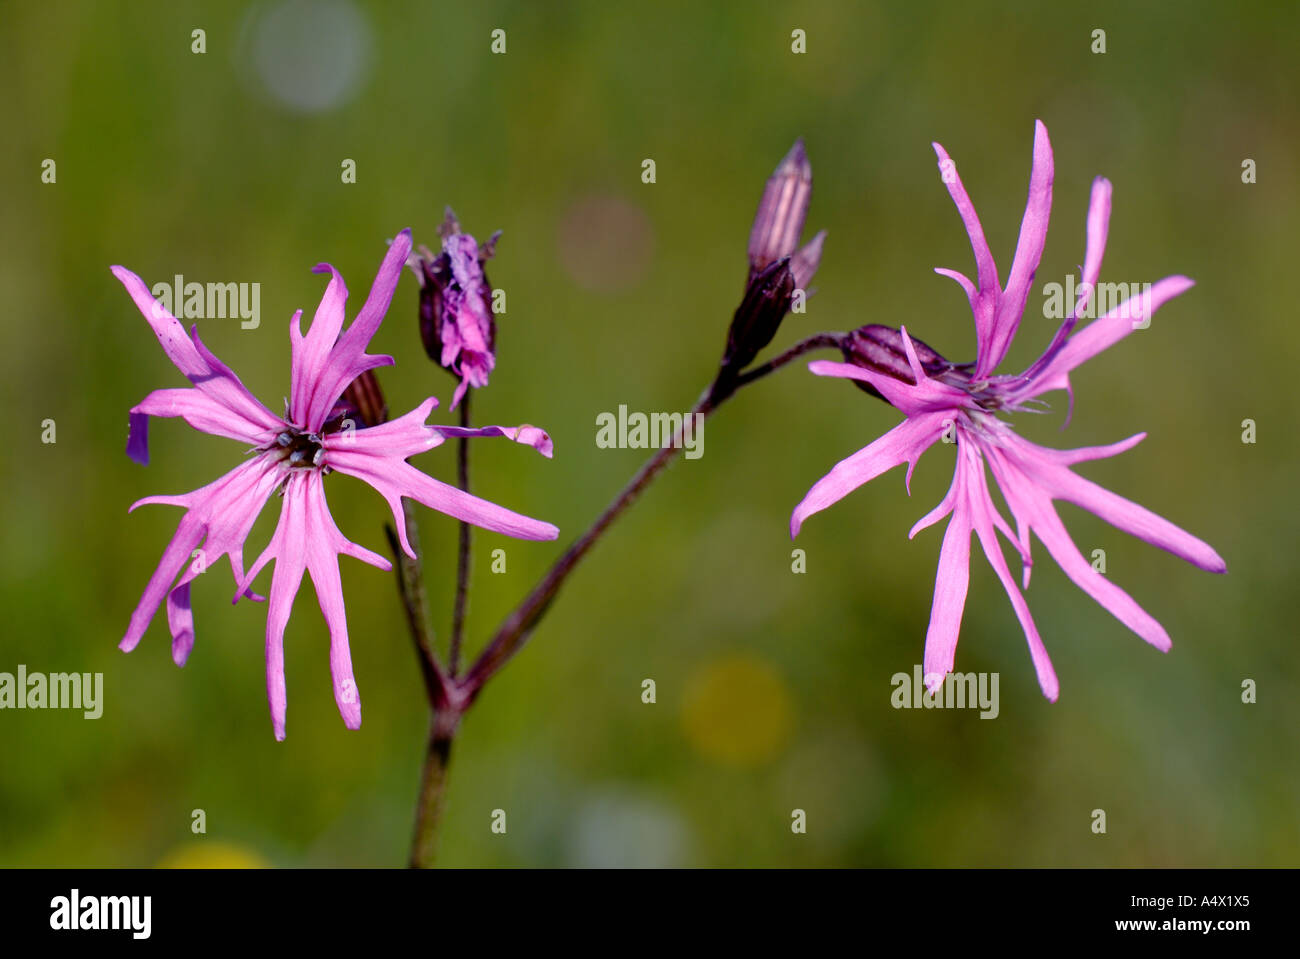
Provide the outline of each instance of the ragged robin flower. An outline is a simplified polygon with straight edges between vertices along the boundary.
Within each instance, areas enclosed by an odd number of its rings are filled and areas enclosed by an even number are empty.
[[[240,441],[250,449],[243,463],[212,483],[190,493],[145,497],[131,506],[160,502],[186,510],[135,610],[119,647],[132,651],[165,599],[174,661],[183,666],[195,642],[189,583],[224,556],[229,556],[239,598],[263,599],[249,588],[256,575],[274,558],[265,635],[267,693],[275,738],[284,739],[287,707],[282,637],[304,573],[310,574],[330,635],[330,662],[336,703],[348,729],[360,727],[360,700],[352,667],[338,556],[343,553],[388,571],[389,560],[345,538],[330,515],[323,480],[333,471],[355,477],[377,489],[391,507],[402,547],[412,557],[401,500],[405,496],[460,520],[515,537],[534,540],[555,539],[557,527],[516,513],[427,476],[406,461],[437,446],[450,436],[504,436],[552,455],[550,438],[536,427],[470,429],[425,425],[438,400],[431,397],[397,420],[357,428],[339,399],[358,376],[394,360],[364,352],[384,318],[412,243],[407,230],[392,242],[364,305],[347,329],[343,329],[347,291],[342,276],[326,263],[314,269],[332,276],[307,334],[300,332],[301,310],[291,319],[291,393],[283,416],[274,415],[245,388],[236,375],[203,345],[195,326],[189,335],[135,274],[118,265],[112,268],[153,330],[168,357],[190,381],[193,387],[157,389],[131,410],[127,453],[139,462],[148,464],[148,418],[179,416],[197,430]],[[273,492],[281,498],[279,522],[268,546],[246,573],[243,567],[243,548],[254,521]]]
[[[1094,568],[1077,549],[1055,510],[1053,500],[1074,502],[1122,530],[1210,572],[1225,573],[1226,565],[1212,547],[1152,512],[1074,473],[1072,465],[1123,453],[1145,438],[1143,432],[1109,446],[1064,450],[1045,448],[1018,436],[1006,416],[1031,409],[1042,393],[1070,389],[1070,371],[1147,324],[1155,309],[1194,285],[1183,275],[1164,278],[1075,332],[1075,327],[1097,285],[1111,209],[1111,183],[1100,177],[1092,184],[1079,301],[1041,357],[1020,374],[995,374],[1017,331],[1045,243],[1052,193],[1053,157],[1045,126],[1038,122],[1029,195],[1014,260],[1004,289],[975,210],[947,153],[936,142],[940,170],[969,234],[977,266],[976,282],[950,269],[936,271],[959,282],[969,300],[976,326],[977,358],[973,364],[951,364],[903,330],[864,326],[845,341],[846,362],[813,361],[809,368],[818,375],[850,378],[870,387],[905,415],[904,422],[834,467],[797,505],[790,520],[792,537],[805,520],[889,469],[907,462],[907,483],[921,454],[942,438],[956,442],[954,479],[944,500],[914,526],[909,536],[951,515],[943,540],[924,655],[925,682],[933,692],[953,667],[969,576],[970,537],[974,533],[1009,597],[1024,632],[1043,694],[1054,701],[1059,693],[1058,680],[1021,591],[1011,575],[996,534],[1000,531],[1019,551],[1023,564],[1023,588],[1028,589],[1031,566],[1031,530],[1069,578],[1139,636],[1163,652],[1172,645],[1166,630],[1117,585]],[[989,494],[988,466],[1018,526],[1014,534]]]

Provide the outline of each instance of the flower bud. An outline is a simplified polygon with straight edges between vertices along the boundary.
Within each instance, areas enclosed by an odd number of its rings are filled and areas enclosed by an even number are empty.
[[[826,230],[821,230],[806,244],[791,256],[791,269],[794,275],[796,288],[808,291],[808,286],[814,275],[819,265],[825,239],[827,234]]]
[[[773,338],[789,308],[795,287],[795,280],[788,257],[768,265],[753,278],[729,328],[726,347],[722,360],[723,375],[743,370]]]
[[[751,228],[748,251],[750,265],[748,284],[752,284],[755,277],[777,260],[790,257],[796,288],[805,289],[819,263],[826,231],[820,231],[807,245],[795,252],[804,224],[812,191],[812,172],[802,139],[798,139],[768,180]]]
[[[748,251],[750,266],[749,280],[777,260],[790,256],[794,251],[803,227],[811,195],[812,173],[802,139],[798,139],[768,180],[751,228]]]
[[[900,330],[877,324],[869,324],[852,331],[840,343],[845,361],[915,386],[914,379]],[[973,364],[953,364],[922,341],[908,334],[924,374],[932,378],[969,380],[968,373]],[[874,396],[883,398],[875,388],[866,382],[854,380],[855,385]]]
[[[492,292],[482,265],[494,254],[499,230],[481,247],[471,235],[462,232],[454,214],[449,208],[439,231],[442,241],[441,251],[436,255],[422,246],[409,263],[420,281],[419,322],[422,342],[429,357],[461,379],[453,395],[452,408],[457,406],[468,388],[485,386],[495,363],[495,322],[492,310]]]
[[[796,248],[804,223],[811,195],[812,171],[801,138],[796,141],[766,183],[751,229],[748,247],[749,270],[744,297],[730,325],[720,371],[713,394],[719,397],[734,379],[774,337],[791,305],[796,289],[805,289],[819,265],[825,234],[822,230],[800,250]]]

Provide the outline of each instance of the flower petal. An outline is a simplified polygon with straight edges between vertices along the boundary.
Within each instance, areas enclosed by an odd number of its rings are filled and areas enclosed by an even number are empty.
[[[202,345],[195,326],[190,337],[177,319],[155,298],[138,275],[120,266],[114,266],[111,271],[125,287],[142,314],[149,323],[169,359],[194,385],[195,389],[229,412],[228,424],[240,423],[238,438],[255,445],[261,442],[268,431],[277,429],[281,422],[249,392],[235,374]],[[148,463],[147,422],[137,413],[131,417],[127,451],[131,458],[142,463]]]
[[[149,462],[148,427],[149,414],[131,411],[129,415],[128,437],[126,450],[128,457],[141,465],[147,466]]]
[[[825,240],[828,232],[824,229],[817,232],[812,239],[792,255],[789,266],[794,278],[796,288],[806,291],[818,268],[822,255]]]
[[[297,426],[304,429],[308,428],[306,418],[312,404],[313,394],[333,348],[338,340],[344,322],[348,290],[341,274],[329,263],[319,263],[311,271],[320,274],[329,273],[331,278],[317,308],[308,331],[305,335],[301,332],[301,309],[295,313],[290,322],[291,359],[291,381],[290,410]]]
[[[547,458],[551,458],[553,454],[553,442],[545,431],[537,427],[525,424],[518,427],[486,426],[475,428],[465,428],[450,426],[433,426],[433,430],[445,437],[504,437],[521,444],[531,446]]]
[[[1133,448],[1146,438],[1146,432],[1140,432],[1128,438],[1109,445],[1060,450],[1042,447],[1038,447],[1038,451],[1044,456],[1054,461],[1068,466],[1076,463],[1113,457]]]
[[[451,409],[456,409],[466,393],[470,385],[468,377],[463,377],[458,383],[453,393],[451,405]]]
[[[1168,634],[1161,625],[1135,602],[1127,593],[1098,571],[1085,559],[1071,539],[1052,504],[1050,495],[1039,488],[1034,478],[1023,471],[1018,461],[999,450],[985,450],[1006,500],[1022,529],[1032,529],[1067,576],[1130,629],[1156,648],[1166,651],[1172,646]]]
[[[286,481],[279,520],[272,539],[246,576],[249,583],[270,559],[276,559],[269,596],[265,637],[266,678],[268,702],[275,739],[282,741],[286,734],[287,694],[284,668],[283,635],[306,567],[307,541],[304,488],[309,475],[298,471]]]
[[[1007,450],[1031,481],[1036,481],[1053,498],[1071,502],[1093,513],[1117,528],[1164,550],[1208,572],[1226,573],[1226,563],[1210,545],[1149,510],[1074,473],[1057,460],[1068,459],[1069,454],[1089,453],[1119,447],[1117,453],[1136,444],[1131,439],[1107,448],[1067,451],[1065,458],[1057,451],[1050,451],[1022,439]]]
[[[1122,340],[1137,327],[1149,320],[1156,310],[1166,302],[1191,288],[1195,282],[1184,276],[1177,275],[1162,279],[1136,295],[1131,297],[1072,336],[1054,357],[1016,398],[1033,397],[1053,389],[1069,389],[1068,374],[1083,363]]]
[[[860,380],[869,383],[878,390],[885,400],[907,416],[943,410],[953,417],[960,408],[974,405],[968,393],[926,376],[915,384],[850,363],[834,361],[819,360],[808,363],[809,370],[816,375]]]
[[[533,520],[472,496],[462,499],[466,494],[429,478],[403,460],[440,445],[447,436],[502,436],[532,447],[549,457],[554,449],[548,433],[534,426],[465,428],[424,424],[438,400],[430,396],[419,406],[403,416],[374,427],[328,434],[322,442],[326,450],[325,462],[332,468],[364,480],[384,496],[393,512],[400,541],[404,551],[413,556],[407,534],[401,496],[409,496],[433,508],[489,529],[528,539],[554,539],[559,531],[551,524]]]
[[[254,446],[260,446],[274,439],[277,430],[272,427],[250,432],[248,420],[208,394],[193,388],[166,388],[153,391],[131,410],[131,437],[128,442],[129,451],[133,444],[144,451],[144,463],[147,464],[147,417],[180,417],[190,426],[207,434],[238,440]],[[138,417],[144,417],[144,431],[136,437]]]
[[[400,500],[404,496],[465,522],[513,537],[530,540],[549,540],[558,537],[558,528],[551,524],[524,516],[436,480],[401,460],[354,451],[339,449],[330,453],[329,463],[335,470],[362,480],[377,490],[386,500],[392,509],[403,547],[409,551],[409,545],[406,541],[404,517]]]
[[[136,646],[169,590],[168,617],[173,637],[173,658],[182,666],[193,642],[193,624],[189,606],[189,583],[228,554],[237,584],[242,577],[242,547],[258,514],[278,481],[276,468],[260,457],[248,461],[206,486],[184,495],[147,497],[132,506],[153,503],[182,506],[187,510],[133,613],[120,647],[127,652]]]
[[[1134,632],[1150,644],[1166,652],[1173,644],[1163,626],[1138,605],[1127,593],[1098,571],[1085,559],[1073,542],[1050,503],[1045,503],[1037,512],[1032,528],[1054,559],[1071,580]]]
[[[966,493],[973,527],[979,538],[987,559],[998,577],[1011,603],[1025,635],[1040,686],[1046,698],[1055,703],[1059,695],[1059,682],[1026,601],[1011,575],[995,531],[1000,529],[1011,543],[1020,546],[1006,523],[1000,516],[989,492],[982,458],[969,472],[969,486]],[[1028,558],[1023,549],[1022,555],[1028,565]]]
[[[1081,284],[1075,310],[1075,316],[1083,313],[1098,283],[1108,232],[1112,201],[1112,184],[1102,176],[1093,180],[1087,217],[1085,258],[1082,269]]]
[[[978,293],[972,300],[972,309],[976,326],[978,357],[987,353],[994,330],[995,313],[1001,292],[996,266],[977,214],[957,171],[955,164],[940,144],[933,143],[943,180],[965,225],[976,261]]]
[[[312,386],[310,404],[305,412],[295,410],[295,417],[301,417],[301,426],[312,432],[319,432],[335,402],[351,382],[363,372],[381,365],[391,365],[392,357],[367,354],[365,350],[382,322],[400,278],[402,268],[411,250],[411,236],[408,228],[397,235],[391,244],[381,264],[365,304],[331,350],[317,372]]]
[[[969,583],[970,517],[959,493],[959,504],[948,524],[941,548],[930,616],[924,648],[923,673],[926,686],[932,692],[942,685],[944,678],[952,670]]]
[[[360,699],[352,667],[348,637],[345,604],[337,558],[337,550],[344,539],[333,520],[325,501],[322,481],[319,474],[311,474],[304,486],[306,501],[305,515],[308,529],[307,564],[322,612],[330,633],[330,666],[336,704],[347,728],[358,729],[361,724]]]
[[[130,619],[125,635],[118,645],[125,652],[131,652],[139,642],[153,617],[178,576],[203,538],[204,532],[203,525],[198,516],[188,513],[182,519],[175,534],[165,549],[159,563],[151,577]]]
[[[979,528],[977,531],[986,556],[1003,586],[1024,632],[1041,690],[1046,698],[1055,703],[1059,696],[1059,682],[1049,656],[1039,634],[1026,601],[1008,569],[1000,544],[991,529]]]
[[[961,286],[967,297],[972,311],[976,310],[979,300],[979,292],[973,282],[963,274],[958,271],[944,268],[935,268],[934,273],[953,279]]]
[[[404,415],[373,426],[356,429],[347,429],[329,433],[322,438],[322,445],[326,451],[326,462],[332,466],[333,453],[337,451],[353,452],[402,460],[437,447],[444,442],[444,435],[424,423],[438,403],[437,398],[429,397],[421,404]]]
[[[1052,150],[1045,125],[1040,120],[1035,123],[1034,153],[1028,197],[1016,251],[1005,289],[999,299],[992,333],[989,338],[987,351],[981,351],[977,357],[976,378],[986,376],[994,370],[1006,355],[1023,315],[1033,278],[1039,264],[1046,240],[1051,206],[1054,170]]]
[[[169,629],[173,638],[172,643],[172,656],[176,666],[184,666],[193,647],[195,638],[192,611],[190,601],[190,586],[188,580],[173,588],[168,594],[166,606]]]
[[[357,729],[361,722],[360,700],[352,670],[345,609],[337,558],[342,553],[389,571],[392,565],[383,557],[346,539],[333,521],[324,495],[322,474],[312,470],[292,471],[285,483],[280,517],[271,541],[239,584],[245,589],[271,560],[275,560],[266,627],[267,691],[275,739],[284,740],[287,699],[283,660],[283,634],[304,573],[309,571],[331,638],[330,658],[336,704],[348,728]]]
[[[905,462],[909,463],[909,471],[920,457],[943,433],[950,411],[945,410],[909,417],[863,449],[841,461],[813,486],[793,511],[791,519],[791,538],[797,536],[804,521],[810,516],[832,505],[868,481]]]
[[[958,491],[955,475],[954,480],[941,502],[913,525],[908,534],[909,540],[914,538],[920,532],[928,528],[943,519],[955,509],[957,503]]]

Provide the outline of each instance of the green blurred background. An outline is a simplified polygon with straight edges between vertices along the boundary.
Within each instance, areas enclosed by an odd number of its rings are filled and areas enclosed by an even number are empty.
[[[543,424],[556,440],[553,462],[501,440],[474,446],[475,492],[562,527],[560,545],[478,536],[469,636],[476,647],[640,463],[643,451],[597,449],[594,417],[603,410],[686,410],[713,372],[744,279],[746,235],[764,180],[797,135],[805,137],[816,180],[808,227],[830,232],[808,313],[788,318],[774,349],[816,330],[900,322],[951,358],[971,358],[974,338],[965,298],[933,266],[974,271],[965,234],[937,174],[929,141],[941,140],[959,164],[1005,276],[1023,208],[1035,117],[1047,122],[1056,153],[1054,227],[1009,368],[1037,356],[1057,325],[1041,317],[1041,285],[1078,268],[1091,177],[1114,181],[1114,213],[1102,280],[1136,282],[1182,272],[1199,282],[1140,332],[1077,372],[1075,418],[1062,435],[1064,400],[1019,428],[1049,445],[1087,446],[1149,431],[1137,450],[1081,471],[1205,538],[1228,560],[1228,576],[1208,576],[1066,504],[1061,512],[1082,550],[1106,549],[1108,573],[1169,629],[1174,651],[1159,655],[1068,582],[1042,548],[1028,599],[1062,682],[1059,703],[1043,700],[1008,599],[977,553],[956,667],[1000,673],[1001,714],[891,709],[891,676],[920,662],[941,532],[905,535],[948,487],[951,452],[941,447],[920,463],[909,500],[897,470],[806,524],[807,574],[792,574],[788,513],[818,476],[898,421],[888,406],[796,366],[744,393],[707,424],[703,459],[676,463],[572,580],[528,647],[484,692],[457,740],[441,861],[453,865],[1295,865],[1300,851],[1300,700],[1296,664],[1295,362],[1300,326],[1284,282],[1297,260],[1296,8],[1262,4],[965,4],[355,4],[47,3],[0,9],[2,366],[10,431],[2,462],[0,671],[103,671],[106,707],[99,721],[68,711],[0,711],[0,864],[403,864],[428,716],[392,576],[347,559],[343,571],[364,727],[348,733],[330,695],[326,632],[311,589],[303,588],[287,633],[288,741],[273,741],[264,695],[262,605],[233,605],[226,561],[193,589],[198,641],[186,669],[174,668],[162,614],[129,657],[115,644],[181,513],[165,506],[125,513],[135,498],[201,486],[241,460],[240,445],[156,420],[149,468],[125,458],[126,410],[152,389],[183,384],[108,267],[120,262],[146,278],[261,283],[261,328],[204,320],[203,339],[274,410],[288,390],[288,316],[314,309],[325,283],[309,267],[325,259],[342,269],[359,306],[389,237],[406,225],[430,243],[446,203],[478,237],[504,229],[490,278],[509,295],[493,382],[475,398],[477,422]],[[380,378],[395,413],[451,391],[452,379],[424,359],[416,331],[416,282],[406,275],[373,348],[398,359]],[[420,509],[436,628],[445,641],[454,571],[454,522]],[[328,484],[333,515],[350,538],[384,551],[382,499],[342,477]],[[415,462],[448,480],[455,462],[449,446]],[[256,557],[275,522],[268,508],[245,551]],[[490,54],[492,29],[507,30],[507,54]],[[507,574],[489,572],[494,547],[507,549]],[[1242,159],[1258,162],[1258,184],[1241,183]],[[807,835],[791,833],[792,809],[807,810]],[[42,159],[57,160],[57,183],[40,183]],[[1258,704],[1242,705],[1242,680],[1258,682]],[[642,679],[657,680],[657,704],[641,703]],[[343,159],[357,161],[357,183],[340,183]],[[508,812],[506,835],[488,829],[496,808]],[[41,443],[43,419],[57,421],[57,444]],[[641,183],[642,159],[656,160],[657,183]],[[806,30],[807,54],[791,53],[793,29]],[[1091,53],[1093,29],[1106,29],[1107,53]],[[202,808],[208,832],[191,834],[191,810]],[[1107,811],[1106,835],[1090,831],[1095,808]],[[191,53],[193,29],[206,30],[206,54]],[[1242,444],[1245,418],[1257,421],[1258,443]]]

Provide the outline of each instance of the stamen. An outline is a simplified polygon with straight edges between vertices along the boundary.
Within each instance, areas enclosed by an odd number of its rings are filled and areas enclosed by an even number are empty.
[[[286,430],[277,435],[274,445],[264,448],[268,451],[278,450],[283,461],[289,468],[321,468],[324,460],[323,439],[318,433],[302,433],[290,425]]]
[[[1077,321],[1077,316],[1072,315],[1065,320],[1054,336],[1044,353],[1019,376],[1009,377],[1005,380],[1003,385],[1022,384],[1032,381],[1063,349]]]

